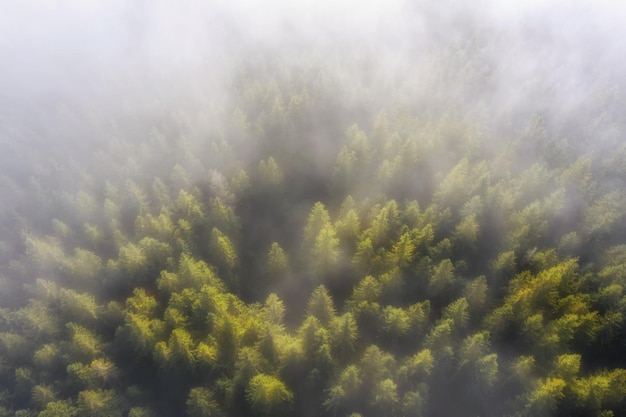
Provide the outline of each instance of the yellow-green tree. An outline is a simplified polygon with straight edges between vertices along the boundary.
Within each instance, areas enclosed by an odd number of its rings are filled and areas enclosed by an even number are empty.
[[[289,409],[289,405],[293,399],[293,394],[281,380],[273,376],[265,374],[258,374],[251,379],[246,390],[246,398],[254,409],[265,415],[277,415]]]

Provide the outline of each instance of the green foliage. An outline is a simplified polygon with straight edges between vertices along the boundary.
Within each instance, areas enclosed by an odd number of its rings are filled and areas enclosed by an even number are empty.
[[[429,349],[423,349],[412,356],[406,359],[404,366],[402,370],[407,380],[406,382],[412,382],[416,380],[423,380],[430,375],[434,365],[434,357]]]
[[[396,366],[396,361],[392,355],[383,351],[375,345],[370,345],[365,350],[359,364],[362,372],[363,384],[370,386],[386,379],[390,379]]]
[[[232,207],[226,204],[218,196],[211,202],[210,214],[209,218],[214,226],[220,230],[224,231],[225,234],[229,236],[237,236],[240,230],[240,223],[234,210]]]
[[[164,341],[157,344],[157,352],[160,352],[160,348],[162,345],[163,353],[157,353],[157,355],[162,355],[165,357],[159,359],[167,361],[167,366],[178,368],[186,368],[190,369],[194,366],[195,358],[194,343],[192,337],[188,332],[181,328],[175,328],[172,332],[169,338],[167,345],[163,346]]]
[[[179,292],[186,288],[200,289],[206,285],[214,287],[220,291],[224,290],[224,285],[215,272],[205,261],[194,258],[187,254],[183,253],[180,257],[177,268],[175,272],[161,271],[157,284],[160,290],[168,293]],[[228,244],[227,239],[223,243]]]
[[[324,366],[329,364],[331,360],[331,350],[329,342],[329,335],[327,329],[324,328],[319,320],[315,316],[308,315],[298,330],[298,336],[301,341],[302,351],[305,358],[320,366]]]
[[[372,276],[365,276],[354,288],[351,297],[347,300],[346,304],[350,312],[354,314],[357,319],[362,320],[373,320],[377,318],[380,309],[379,298],[382,293],[382,284]]]
[[[330,216],[324,205],[320,202],[316,202],[310,211],[304,231],[303,241],[306,247],[312,248],[315,244],[317,238],[324,228],[330,225]]]
[[[424,341],[424,346],[435,354],[437,359],[442,360],[448,358],[453,354],[452,347],[452,341],[454,321],[451,318],[440,322],[435,326],[432,329],[427,335]]]
[[[143,288],[135,288],[133,291],[133,295],[126,300],[126,311],[131,314],[137,314],[147,316],[153,316],[156,312],[158,304],[155,298],[148,295]]]
[[[442,316],[443,320],[448,319],[452,320],[454,328],[458,331],[463,329],[467,326],[469,318],[469,314],[468,310],[469,306],[467,301],[465,298],[461,298],[448,305],[444,310]]]
[[[478,382],[480,387],[488,388],[492,388],[496,385],[498,378],[498,358],[497,354],[493,353],[480,358],[476,365],[478,370],[479,378]]]
[[[151,410],[145,407],[133,407],[129,410],[128,415],[128,417],[152,417],[154,414]]]
[[[194,194],[181,189],[174,203],[174,212],[179,218],[187,221],[193,225],[200,225],[204,219],[205,215],[201,205],[197,198]]]
[[[293,395],[288,389],[283,382],[277,378],[270,375],[262,374],[258,374],[251,379],[246,390],[246,398],[253,406],[261,412],[268,415],[274,413],[289,404],[293,400]]]
[[[31,236],[26,236],[25,240],[26,248],[26,253],[33,264],[36,267],[44,269],[54,270],[61,267],[64,257],[64,252],[59,241],[55,238],[48,236],[42,238],[38,238]]]
[[[375,259],[374,248],[371,239],[365,238],[358,243],[356,251],[354,256],[352,262],[355,266],[359,267],[360,270],[367,271],[372,269],[376,264]]]
[[[557,406],[559,401],[564,397],[564,390],[567,384],[564,380],[557,378],[547,378],[547,379],[539,382],[537,388],[531,392],[527,400],[525,411],[526,415],[541,416],[547,416],[552,415]]]
[[[188,398],[186,402],[186,408],[187,416],[192,417],[214,417],[222,415],[220,411],[217,403],[214,398],[213,392],[209,389],[201,387],[197,387],[190,390]]]
[[[335,357],[342,361],[347,361],[354,354],[355,348],[355,343],[358,338],[358,328],[357,323],[352,313],[348,312],[340,316],[334,318],[330,324],[331,340],[335,354]]]
[[[621,209],[624,204],[624,194],[618,191],[614,191],[595,200],[587,209],[585,213],[585,231],[590,234],[608,234],[618,221],[622,220],[624,215]]]
[[[380,329],[393,337],[403,336],[408,332],[410,325],[410,318],[407,313],[403,309],[390,306],[386,306],[382,311],[383,322]]]
[[[45,409],[46,405],[54,401],[56,396],[51,386],[47,385],[37,385],[32,388],[31,394],[32,400],[38,409]]]
[[[144,250],[139,246],[129,243],[119,249],[119,254],[117,264],[123,271],[132,275],[136,275],[140,274],[146,270],[148,258]]]
[[[307,314],[316,317],[322,325],[328,327],[335,317],[336,313],[333,301],[330,295],[325,287],[322,285],[315,289],[311,295],[307,304]]]
[[[64,400],[49,402],[47,403],[45,408],[38,414],[38,417],[74,417],[79,416],[79,409],[74,406],[72,401],[68,399],[69,400]]]
[[[59,293],[59,300],[62,317],[67,321],[71,321],[79,323],[90,324],[96,320],[98,307],[93,296],[87,293],[80,294],[72,290],[65,289],[61,289]]]
[[[285,308],[284,303],[280,300],[276,294],[272,293],[266,298],[264,312],[269,323],[275,325],[281,325],[283,321],[285,312]]]
[[[480,276],[469,282],[468,281],[463,291],[463,296],[467,301],[469,311],[471,315],[479,316],[484,310],[488,300],[488,288],[486,276]]]
[[[67,327],[70,336],[69,343],[69,349],[74,358],[84,361],[90,361],[101,355],[102,351],[102,342],[98,336],[88,329],[75,323],[68,323]]]
[[[369,227],[363,232],[363,236],[370,239],[375,247],[382,246],[396,237],[396,233],[400,222],[400,215],[398,206],[395,200],[390,200],[383,206],[378,205],[373,208],[370,214],[371,222]]]
[[[479,236],[479,225],[476,218],[476,214],[472,214],[462,219],[462,221],[456,226],[454,234],[455,238],[461,243],[464,248],[473,248],[475,245]]]
[[[217,228],[213,228],[211,235],[211,240],[210,244],[211,254],[217,264],[221,267],[231,270],[238,264],[238,257],[233,244],[232,241]]]
[[[340,258],[339,240],[336,236],[336,233],[332,225],[329,223],[322,228],[315,239],[311,254],[313,258],[311,263],[316,274],[324,275],[334,270],[337,265]]]
[[[396,266],[400,268],[405,268],[409,266],[412,262],[414,258],[415,246],[411,238],[410,234],[406,231],[393,246],[390,255],[391,255],[390,264]]]
[[[429,288],[432,294],[437,295],[449,291],[455,283],[454,271],[454,267],[450,259],[445,259],[435,266],[432,274],[429,280]]]
[[[34,353],[33,361],[37,366],[43,370],[49,371],[53,372],[59,369],[60,366],[62,366],[62,357],[61,350],[58,345],[54,344],[45,344]]]
[[[31,299],[27,305],[16,312],[15,317],[20,324],[25,336],[34,339],[43,339],[57,336],[61,328],[59,318],[50,313],[45,303],[41,301]],[[58,302],[57,291],[50,287],[49,289],[56,294],[50,294],[51,301]]]
[[[278,186],[282,183],[283,179],[283,175],[278,165],[273,157],[271,157],[266,160],[260,160],[258,169],[259,175],[263,183],[272,186]]]
[[[278,243],[274,242],[271,245],[267,255],[265,271],[270,281],[280,281],[286,278],[290,272],[289,260],[287,255]]]
[[[246,415],[387,416],[623,416],[626,408],[625,332],[626,312],[625,147],[590,148],[588,139],[620,133],[619,96],[615,75],[587,90],[583,123],[561,108],[559,118],[532,115],[533,107],[493,109],[493,57],[499,46],[488,40],[493,32],[477,21],[426,49],[417,84],[400,76],[410,68],[400,63],[393,72],[381,71],[365,52],[347,48],[342,60],[368,72],[367,82],[349,65],[337,74],[330,60],[288,56],[259,63],[263,47],[242,61],[235,57],[226,86],[235,92],[226,100],[207,99],[203,86],[191,100],[161,89],[151,89],[150,108],[159,108],[145,126],[133,118],[100,117],[97,101],[86,106],[87,113],[67,109],[49,112],[47,123],[31,123],[44,134],[59,125],[66,136],[92,134],[99,144],[84,161],[67,159],[65,144],[39,161],[0,175],[4,201],[0,225],[0,417],[141,417]],[[544,93],[551,86],[527,82],[522,88],[550,109]],[[88,113],[89,119],[106,121],[92,129],[64,123]],[[141,95],[122,106],[143,106]],[[464,86],[451,93],[442,83]],[[516,44],[503,33],[502,44]],[[114,125],[113,136],[100,131]]]
[[[91,285],[101,273],[102,267],[102,260],[98,255],[91,251],[80,248],[75,248],[73,256],[65,258],[63,269],[71,278],[75,282],[80,285]],[[98,239],[97,237],[93,237],[93,239]]]
[[[514,251],[508,251],[506,252],[500,253],[494,262],[493,265],[494,270],[501,273],[510,275],[515,272],[515,255]]]
[[[577,376],[580,369],[580,365],[581,355],[571,354],[565,354],[557,357],[553,373],[554,375],[563,379],[566,381],[570,381]]]
[[[111,390],[88,390],[82,391],[78,394],[77,402],[78,410],[81,415],[87,415],[95,417],[118,417],[123,415],[122,409],[119,404],[120,400],[119,395],[115,392]]]
[[[148,318],[140,314],[129,313],[126,317],[124,326],[118,329],[118,333],[123,337],[127,338],[133,350],[139,355],[147,355],[151,353],[156,343],[161,337],[164,330],[164,326],[161,320]]]
[[[469,199],[473,192],[479,188],[487,180],[489,172],[485,160],[477,164],[470,164],[470,160],[465,156],[447,175],[439,185],[439,187],[434,196],[436,202],[444,207],[458,208]]]
[[[334,224],[337,234],[341,241],[345,241],[353,244],[357,239],[359,235],[360,231],[360,221],[359,216],[355,209],[352,208],[344,214],[342,214]]]
[[[374,277],[370,276],[366,276],[354,289],[353,294],[351,298],[351,303],[356,304],[362,302],[373,302],[377,300],[381,293],[381,285]]]

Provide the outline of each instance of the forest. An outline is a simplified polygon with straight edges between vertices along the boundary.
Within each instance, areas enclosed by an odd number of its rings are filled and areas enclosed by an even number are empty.
[[[577,26],[580,9],[554,20],[533,13],[505,23],[460,6],[450,19],[420,3],[410,13],[426,22],[420,32],[407,29],[367,47],[350,34],[335,33],[330,46],[297,31],[289,41],[242,34],[217,69],[214,60],[175,55],[181,65],[150,55],[118,67],[112,55],[117,43],[70,74],[74,81],[60,84],[54,73],[36,82],[0,69],[5,98],[0,100],[0,417],[207,417],[211,416],[410,417],[626,417],[626,116],[626,65],[598,46],[596,14]],[[92,42],[100,42],[113,18],[68,6],[63,12],[89,19],[79,27]],[[34,57],[49,63],[39,50],[54,41],[29,28]],[[155,17],[157,30],[144,27],[146,37],[170,34]],[[217,36],[221,42],[237,29],[226,22]],[[34,92],[36,83],[52,85],[45,93]],[[577,46],[565,51],[565,31]],[[60,22],[36,30],[62,31]],[[91,66],[109,58],[106,70]],[[16,66],[28,61],[15,52]],[[519,67],[532,58],[530,71]]]

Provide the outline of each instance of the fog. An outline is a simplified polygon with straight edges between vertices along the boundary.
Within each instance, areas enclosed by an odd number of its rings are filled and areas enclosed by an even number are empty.
[[[550,257],[581,258],[581,271],[613,277],[604,267],[610,244],[621,245],[623,164],[626,127],[626,5],[615,1],[389,0],[385,1],[245,0],[220,1],[27,0],[4,3],[0,9],[0,197],[0,331],[20,333],[25,315],[12,312],[46,295],[39,278],[96,295],[99,329],[107,338],[106,353],[120,368],[126,364],[128,380],[158,394],[173,389],[171,411],[189,405],[187,388],[203,380],[194,370],[155,382],[158,371],[137,371],[123,335],[133,313],[125,302],[134,287],[146,288],[162,316],[169,301],[161,270],[182,274],[182,252],[215,263],[227,289],[251,305],[252,317],[271,291],[286,299],[288,331],[293,333],[306,314],[306,303],[317,283],[327,285],[339,311],[348,311],[353,291],[366,273],[356,267],[356,234],[330,272],[320,266],[319,283],[308,258],[304,226],[316,201],[324,201],[336,228],[352,208],[343,199],[349,195],[364,230],[391,200],[403,209],[417,199],[423,214],[432,202],[435,211],[411,226],[416,235],[440,221],[422,261],[412,260],[411,273],[423,280],[450,265],[463,283],[487,274],[490,301],[472,325],[489,335],[487,310],[506,302],[508,277],[502,255],[517,256],[512,271],[534,274],[554,266]],[[159,213],[174,219],[159,238],[170,246],[171,256],[157,256],[147,270],[133,271],[133,251],[153,226]],[[553,374],[545,363],[539,372],[507,379],[500,391],[517,401]],[[34,387],[54,385],[55,393],[73,391],[42,372],[42,383],[8,396],[11,407],[42,410],[49,402],[28,399]],[[270,244],[278,242],[292,263],[281,272],[291,278],[271,281],[264,265]],[[96,284],[77,280],[69,264],[85,252],[97,254]],[[479,219],[483,241],[474,252],[458,243],[459,225],[468,218]],[[445,309],[467,288],[458,283],[453,297],[443,291],[433,296],[432,328],[445,324]],[[461,410],[464,403],[445,405],[442,379],[432,379],[433,416]],[[508,373],[525,348],[509,347],[494,335],[493,350]],[[373,337],[366,325],[364,340],[407,355],[413,340]],[[423,144],[428,161],[415,161],[415,172],[397,166],[411,148],[402,141]],[[416,280],[408,284],[418,298],[396,292],[391,304],[406,307],[434,289]],[[614,309],[599,278],[588,285],[602,317]],[[604,366],[601,349],[590,341],[582,351],[584,367]],[[199,200],[201,222],[193,223],[193,208],[178,218],[184,190]],[[216,259],[221,233],[232,238],[235,256]],[[18,370],[0,371],[0,392],[18,385]],[[221,406],[235,395],[251,399],[247,386],[215,393]],[[368,161],[356,180],[342,182],[341,168],[357,166],[360,158]],[[223,202],[234,210],[215,223],[205,214]],[[139,362],[148,368],[159,360],[156,340]],[[371,254],[369,262],[394,249],[400,233]],[[489,161],[489,181],[476,174],[483,159]],[[34,350],[17,361],[16,370],[30,366]],[[509,243],[515,221],[522,225],[519,242]],[[607,363],[624,363],[608,345]],[[550,227],[532,223],[535,214],[549,218]],[[454,170],[474,180],[457,186]],[[0,337],[0,354],[10,359],[8,344]],[[337,380],[339,366],[332,372],[313,378]],[[386,272],[379,265],[372,273],[381,283]],[[332,391],[325,385],[310,404]],[[497,403],[491,415],[512,407]],[[471,167],[463,171],[463,155],[469,155]],[[0,401],[0,417],[12,410]],[[509,203],[504,184],[514,184]],[[161,321],[169,326],[176,320],[174,313]],[[54,301],[49,308],[62,310],[68,306]],[[37,333],[37,344],[52,341]],[[253,410],[236,404],[235,413]],[[63,326],[54,336],[72,333]],[[81,405],[77,388],[71,400]],[[237,384],[234,371],[223,372]],[[159,343],[172,343],[168,332]],[[418,343],[428,339],[425,326]]]
[[[341,77],[370,89],[372,103],[397,99],[384,96],[389,82],[406,90],[406,103],[476,109],[484,105],[491,115],[500,112],[507,128],[514,114],[541,114],[560,128],[577,118],[578,112],[593,112],[588,103],[600,99],[589,95],[599,90],[613,93],[604,100],[621,100],[619,92],[622,87],[625,7],[617,2],[552,1],[516,2],[481,1],[408,2],[394,0],[383,2],[356,2],[272,1],[261,4],[252,1],[202,2],[44,1],[5,2],[0,20],[0,52],[4,63],[0,69],[2,144],[11,148],[34,141],[51,147],[68,139],[50,119],[60,106],[68,106],[85,132],[69,146],[85,153],[91,150],[74,142],[91,141],[98,122],[85,113],[94,108],[98,119],[132,118],[142,122],[155,116],[155,102],[166,108],[221,106],[233,96],[231,72],[244,61],[274,61],[309,58],[324,63]],[[463,65],[481,66],[485,76],[479,86],[464,78]],[[467,52],[457,60],[459,68],[440,68],[441,55],[458,53],[459,49]],[[601,134],[615,141],[616,132],[606,131]],[[19,153],[38,153],[38,149],[20,148]]]

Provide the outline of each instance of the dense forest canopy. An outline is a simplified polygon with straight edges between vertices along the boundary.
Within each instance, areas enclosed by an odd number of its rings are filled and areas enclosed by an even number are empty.
[[[624,31],[625,10],[614,4],[552,1],[521,5],[514,2],[322,2],[227,2],[28,1],[4,5],[0,24],[0,246],[0,416],[28,417],[391,416],[626,416],[626,147]]]

